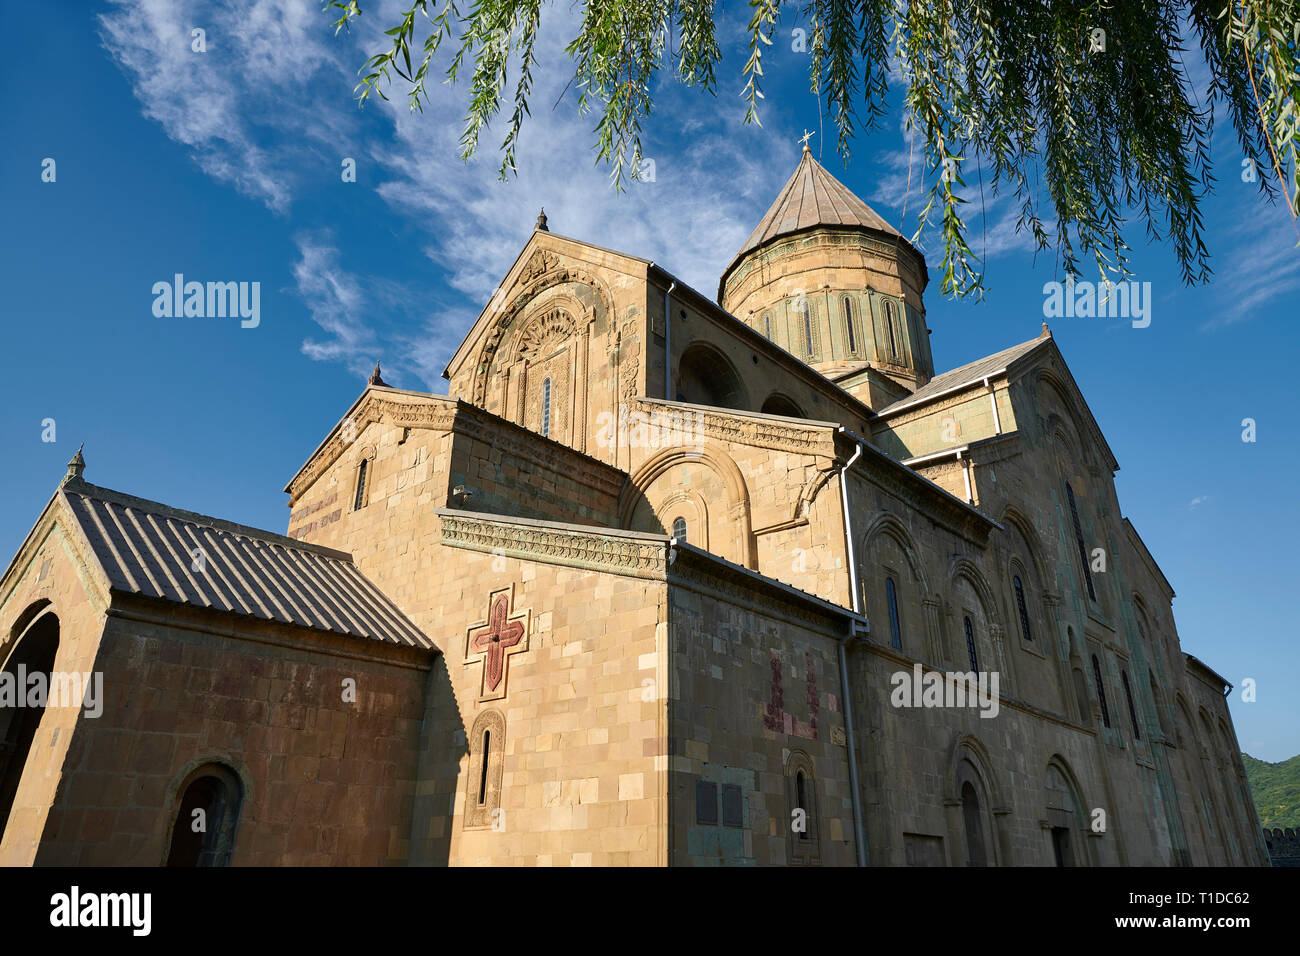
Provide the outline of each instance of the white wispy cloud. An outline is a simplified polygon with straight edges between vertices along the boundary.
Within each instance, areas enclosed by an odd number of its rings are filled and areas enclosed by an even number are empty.
[[[320,15],[311,2],[284,3],[277,0],[201,3],[190,0],[112,0],[112,10],[98,18],[102,44],[127,75],[145,116],[157,121],[172,140],[188,146],[203,172],[282,213],[290,207],[295,177],[294,155],[313,144],[324,144],[337,136],[342,116],[323,109],[285,109],[283,103],[306,103],[321,70],[336,73],[339,68]],[[203,30],[203,52],[196,51],[193,30]],[[293,149],[285,150],[285,141],[295,142]]]
[[[359,279],[340,267],[339,252],[331,236],[323,232],[296,236],[299,257],[292,269],[299,295],[307,306],[313,319],[329,337],[324,340],[305,339],[302,346],[303,353],[316,360],[343,360],[354,373],[368,372],[374,358],[375,337],[373,330],[361,319],[367,312],[369,298]]]
[[[1260,313],[1262,306],[1284,297],[1295,298],[1300,292],[1300,250],[1297,246],[1296,227],[1282,201],[1270,205],[1252,191],[1250,200],[1242,204],[1235,224],[1217,244],[1226,251],[1214,265],[1216,276],[1213,299],[1218,303],[1200,329],[1205,332],[1250,320]]]
[[[1188,507],[1190,509],[1194,509],[1209,500],[1209,496],[1202,495],[1194,498],[1189,502]]]
[[[739,103],[725,104],[666,79],[656,91],[655,115],[647,126],[645,153],[654,162],[654,182],[632,182],[622,195],[609,188],[608,169],[594,165],[592,115],[579,116],[573,90],[559,98],[573,71],[564,47],[574,30],[577,12],[548,7],[538,42],[539,64],[517,160],[519,175],[499,183],[497,151],[505,116],[484,131],[479,157],[465,164],[456,157],[468,91],[430,79],[431,101],[422,113],[410,113],[400,85],[368,106],[391,125],[392,137],[370,138],[371,182],[396,215],[422,232],[428,256],[468,300],[424,321],[419,351],[412,354],[397,331],[364,325],[365,296],[382,284],[376,276],[349,275],[337,244],[316,234],[298,238],[297,288],[327,337],[306,339],[302,351],[311,357],[363,368],[386,343],[418,357],[410,366],[422,380],[449,355],[530,234],[537,211],[546,206],[553,231],[650,259],[710,296],[719,276],[799,159],[792,135],[742,126]],[[381,30],[400,18],[401,5],[390,0],[369,7],[348,36],[335,37],[316,0],[217,0],[113,0],[113,9],[100,19],[102,41],[129,78],[144,114],[158,121],[171,139],[188,146],[205,173],[285,214],[301,187],[302,170],[321,167],[313,154],[333,155],[359,122],[351,92],[361,60],[387,44]],[[190,30],[205,28],[208,53],[192,52]],[[459,314],[465,325],[453,329],[445,317]],[[686,135],[686,145],[666,139],[668,132]]]

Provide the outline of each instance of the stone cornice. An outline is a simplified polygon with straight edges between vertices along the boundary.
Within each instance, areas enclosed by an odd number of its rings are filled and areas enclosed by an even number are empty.
[[[633,399],[633,409],[647,415],[671,413],[691,415],[702,434],[726,442],[818,456],[831,459],[835,457],[834,438],[837,425],[829,422],[803,425],[760,414],[642,398]]]
[[[442,541],[443,545],[493,554],[653,580],[665,580],[667,539],[636,534],[611,532],[597,528],[587,529],[544,522],[493,515],[487,516],[447,509],[435,509],[442,523]]]
[[[661,581],[692,590],[802,626],[838,637],[850,620],[859,619],[852,611],[764,576],[689,545],[670,547],[668,538],[662,536],[444,509],[435,509],[442,523],[442,544],[446,546],[629,577]]]

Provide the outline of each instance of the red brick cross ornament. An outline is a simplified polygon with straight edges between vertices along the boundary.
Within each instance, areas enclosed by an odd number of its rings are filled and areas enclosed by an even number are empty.
[[[506,696],[507,656],[527,650],[528,628],[528,611],[511,614],[512,595],[510,590],[503,590],[489,595],[487,621],[469,628],[467,637],[466,664],[482,660],[483,670],[480,700],[500,699]]]

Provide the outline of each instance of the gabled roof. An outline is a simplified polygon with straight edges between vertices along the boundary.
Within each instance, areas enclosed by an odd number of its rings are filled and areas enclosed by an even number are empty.
[[[906,242],[898,231],[826,170],[805,146],[799,165],[763,218],[723,272],[723,280],[741,259],[750,252],[777,238],[821,226],[836,226],[874,230]]]
[[[55,495],[68,509],[112,591],[409,647],[435,649],[434,645],[392,602],[355,567],[349,554],[106,489],[70,478]]]
[[[963,388],[1006,370],[1011,363],[1049,342],[1049,336],[1041,336],[1032,340],[1016,345],[935,377],[924,386],[911,394],[878,410],[878,415],[887,416],[912,406],[922,404],[945,393]]]

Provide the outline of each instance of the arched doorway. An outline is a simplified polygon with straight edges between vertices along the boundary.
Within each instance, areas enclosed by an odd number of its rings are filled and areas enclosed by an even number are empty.
[[[181,795],[174,823],[166,863],[170,867],[219,867],[229,865],[242,799],[242,785],[237,775],[228,767],[218,764],[209,764],[194,771],[186,779],[179,791]]]
[[[45,710],[44,701],[38,706],[27,706],[27,678],[36,673],[46,674],[46,686],[49,687],[49,675],[53,670],[59,642],[59,623],[55,613],[49,611],[40,614],[28,624],[4,664],[2,673],[9,675],[5,680],[12,681],[17,697],[14,706],[0,707],[0,839],[3,834],[9,818],[32,744]]]

